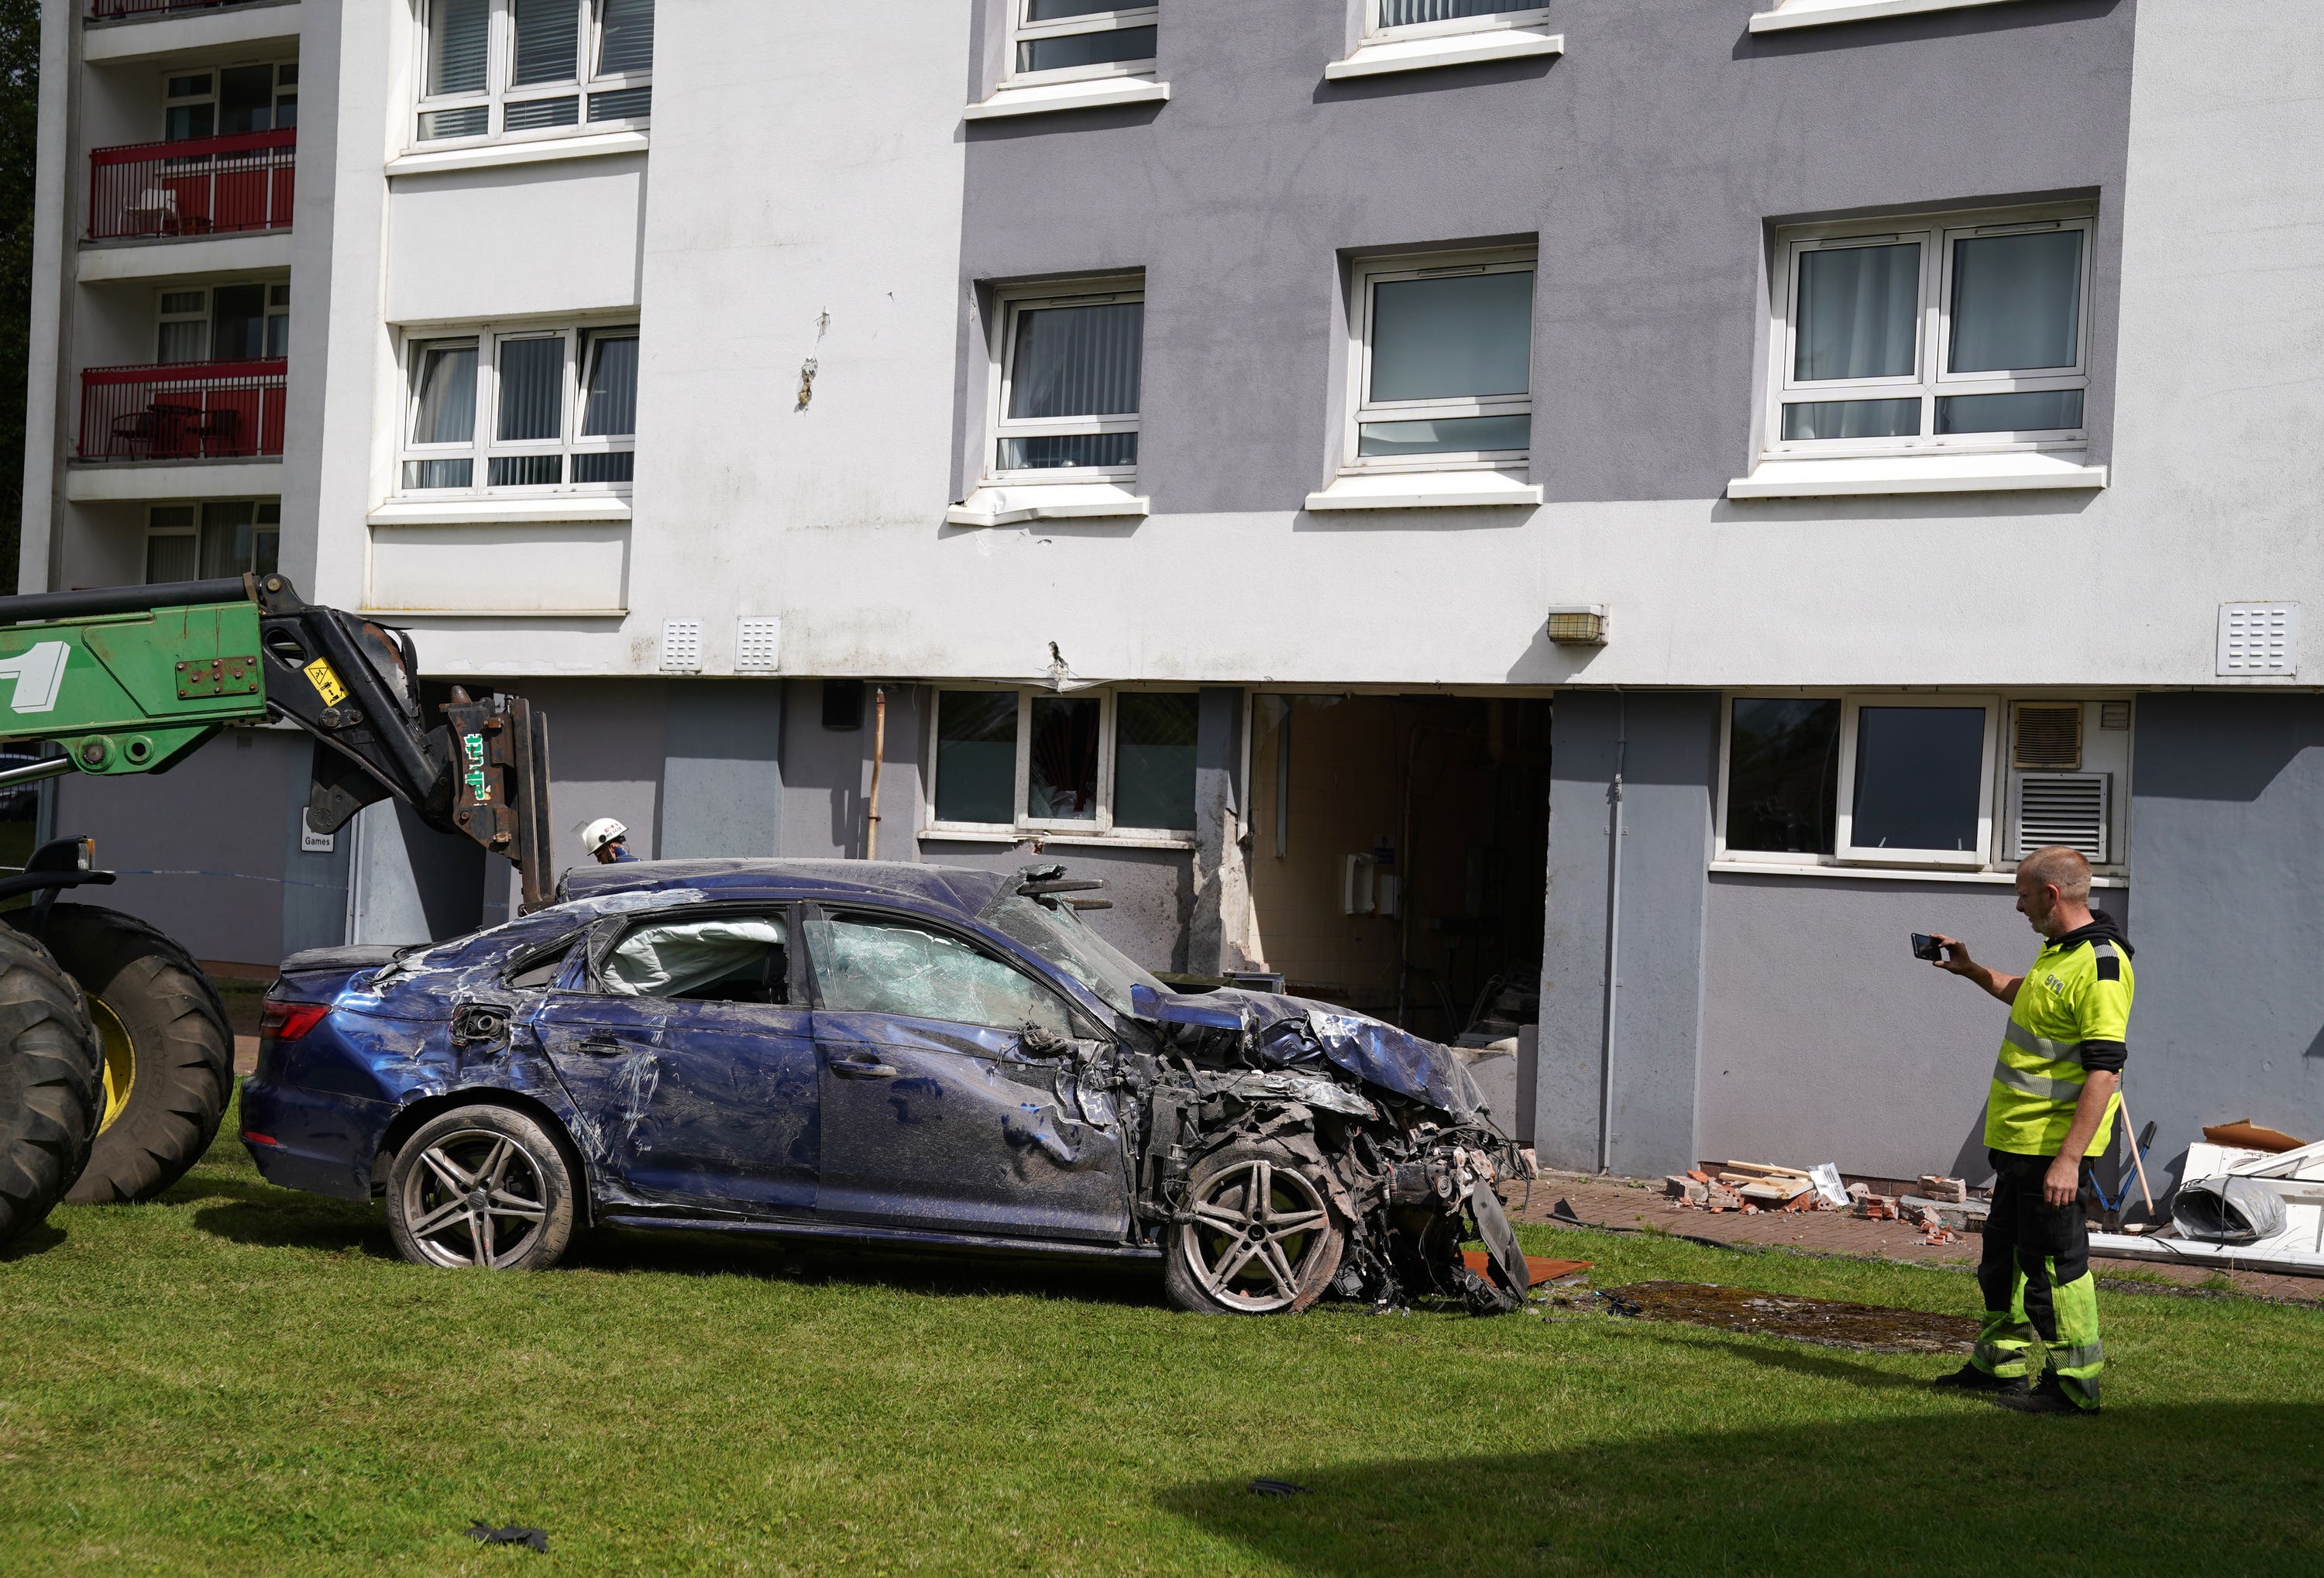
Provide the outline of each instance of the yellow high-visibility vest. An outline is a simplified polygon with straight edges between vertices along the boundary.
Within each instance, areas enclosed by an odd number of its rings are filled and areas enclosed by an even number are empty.
[[[2022,1155],[2055,1156],[2061,1148],[2088,1077],[2080,1049],[2086,1041],[2125,1042],[2136,980],[2127,953],[2112,940],[2082,938],[2068,945],[2045,946],[2024,978],[2011,1010],[1988,1094],[1985,1143],[1991,1149]],[[2111,1101],[2084,1154],[2098,1157],[2108,1148],[2119,1096]]]

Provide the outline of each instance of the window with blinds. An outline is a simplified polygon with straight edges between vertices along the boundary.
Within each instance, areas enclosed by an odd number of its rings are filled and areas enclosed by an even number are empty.
[[[613,130],[636,126],[650,115],[655,0],[427,0],[421,32],[417,139],[421,143],[570,134],[581,128]]]
[[[1101,292],[1010,300],[1003,302],[1003,343],[991,475],[995,480],[1099,480],[1133,477],[1138,456],[1143,327],[1143,291],[1133,286]]]
[[[1057,82],[1135,75],[1151,75],[1155,67],[1159,6],[1137,0],[1011,0],[1014,12],[1010,78],[1011,82]]]
[[[415,338],[407,347],[408,396],[400,476],[404,494],[436,495],[449,492],[626,489],[634,475],[638,329],[626,326],[496,330],[489,327],[457,336]]]
[[[1505,0],[1369,0],[1370,10],[1369,32],[1375,36],[1406,38],[1471,32],[1545,21],[1548,11],[1544,5],[1510,5]]]

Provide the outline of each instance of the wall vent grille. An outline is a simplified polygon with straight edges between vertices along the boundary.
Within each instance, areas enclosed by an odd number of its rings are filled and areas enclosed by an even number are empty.
[[[2043,846],[2061,845],[2077,850],[2095,864],[2108,860],[2108,839],[2110,774],[2101,772],[2029,772],[2013,779],[2015,839],[2014,859],[2023,859]]]
[[[2023,769],[2075,771],[2081,768],[2083,707],[2079,702],[2019,704],[2014,708],[2013,767]]]
[[[660,668],[665,672],[684,673],[699,672],[702,667],[703,623],[700,620],[665,620],[662,629]]]
[[[774,617],[742,617],[738,621],[736,646],[736,671],[745,673],[774,673],[779,670],[780,620]]]
[[[2298,668],[2299,604],[2290,603],[2222,604],[2219,613],[2217,673],[2224,677],[2296,674]]]
[[[2131,704],[2126,700],[2105,701],[2100,704],[2100,728],[2108,731],[2127,731],[2131,725]]]

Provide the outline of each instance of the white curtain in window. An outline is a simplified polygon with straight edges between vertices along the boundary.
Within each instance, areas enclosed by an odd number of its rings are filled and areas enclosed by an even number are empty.
[[[428,43],[428,95],[432,96],[482,92],[486,89],[490,14],[489,0],[431,0]]]
[[[208,359],[209,327],[206,319],[164,321],[160,325],[158,361],[166,364],[195,362]]]
[[[1530,270],[1383,282],[1374,287],[1370,399],[1375,402],[1515,395],[1528,392],[1534,272]]]
[[[613,334],[598,333],[589,336],[589,358],[582,428],[584,437],[624,437],[635,434],[636,392],[639,341],[635,333]]]
[[[1138,412],[1141,374],[1143,303],[1131,302],[1028,309],[1019,313],[1008,416],[1014,419],[1130,414]]]
[[[511,0],[511,14],[514,33],[513,83],[518,86],[576,80],[578,69],[580,7],[576,0]]]
[[[1381,27],[1394,27],[1485,15],[1531,7],[1509,4],[1508,0],[1379,0]]]
[[[1960,239],[1954,246],[1950,372],[1998,372],[2070,367],[2077,362],[2082,231],[2060,231]]]
[[[1917,242],[1808,251],[1800,254],[1794,378],[1801,381],[1912,375],[1915,370],[1918,337],[1921,250]]]
[[[477,352],[473,341],[445,346],[432,346],[423,348],[418,377],[419,390],[412,442],[416,444],[467,443],[474,441],[475,427],[475,391]]]
[[[197,539],[190,533],[150,536],[147,540],[146,582],[152,585],[196,579],[198,575]]]
[[[604,0],[597,74],[602,76],[650,71],[652,67],[655,0]]]
[[[555,439],[563,435],[562,407],[565,344],[563,336],[503,339],[499,346],[500,403],[497,438],[503,441]]]

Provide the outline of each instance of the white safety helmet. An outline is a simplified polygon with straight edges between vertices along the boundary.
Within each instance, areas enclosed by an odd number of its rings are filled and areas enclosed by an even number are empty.
[[[613,817],[600,817],[585,825],[577,830],[586,854],[594,856],[608,844],[626,838],[627,827]]]

